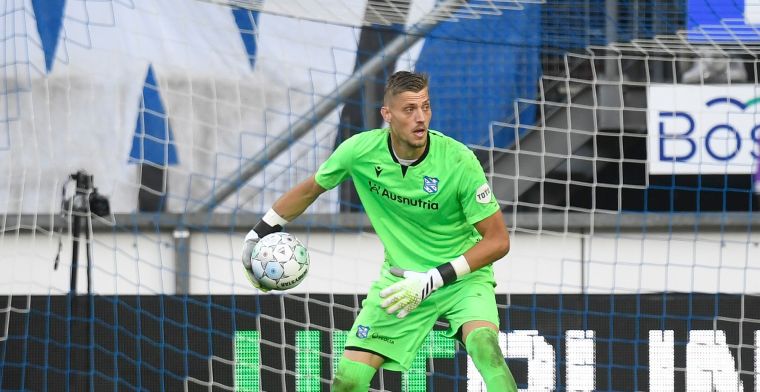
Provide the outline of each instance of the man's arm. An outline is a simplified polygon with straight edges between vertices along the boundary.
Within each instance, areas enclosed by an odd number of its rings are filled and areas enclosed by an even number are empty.
[[[510,241],[508,232],[501,211],[496,211],[494,214],[478,222],[474,226],[483,238],[474,246],[463,254],[470,268],[470,271],[474,271],[490,264],[495,261],[500,259],[508,253],[510,248]]]
[[[289,222],[301,215],[319,196],[326,191],[315,180],[314,174],[312,176],[292,188],[284,194],[273,204],[272,208],[280,217]]]
[[[314,175],[292,188],[284,194],[276,201],[272,207],[246,236],[243,242],[243,249],[241,260],[245,268],[246,276],[253,286],[263,291],[268,291],[268,289],[261,286],[251,270],[251,256],[257,242],[262,238],[269,234],[283,230],[283,226],[303,213],[316,199],[320,195],[326,191],[326,190],[316,183]]]

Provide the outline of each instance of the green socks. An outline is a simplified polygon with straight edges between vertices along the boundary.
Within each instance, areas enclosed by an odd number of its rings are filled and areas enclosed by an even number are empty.
[[[517,392],[518,390],[516,383],[505,361],[498,343],[498,336],[496,331],[486,327],[477,328],[470,332],[465,343],[466,349],[476,367],[483,378],[489,392],[494,391],[503,392],[501,391]]]
[[[339,362],[337,371],[333,381],[332,392],[368,392],[370,383],[377,369],[369,365],[363,363],[350,360],[342,356]]]

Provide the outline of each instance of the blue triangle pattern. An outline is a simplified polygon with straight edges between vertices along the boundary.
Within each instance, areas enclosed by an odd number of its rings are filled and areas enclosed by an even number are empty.
[[[136,163],[149,162],[160,166],[175,165],[179,162],[172,131],[155,77],[154,71],[151,64],[148,69],[143,89],[143,93],[139,105],[139,109],[132,146],[129,158],[129,163]]]
[[[40,37],[44,53],[47,73],[51,71],[53,64],[57,45],[62,25],[63,16],[66,0],[32,0],[32,6],[35,16],[37,29]]]
[[[257,49],[256,34],[259,12],[238,8],[233,8],[232,11],[234,18],[239,30],[243,44],[247,53],[251,68],[254,68]]]

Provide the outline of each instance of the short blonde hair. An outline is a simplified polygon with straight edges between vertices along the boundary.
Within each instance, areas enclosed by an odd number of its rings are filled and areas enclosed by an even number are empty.
[[[428,87],[428,76],[425,74],[406,71],[398,71],[390,76],[387,81],[385,88],[384,98],[385,104],[392,97],[405,92],[418,92]]]

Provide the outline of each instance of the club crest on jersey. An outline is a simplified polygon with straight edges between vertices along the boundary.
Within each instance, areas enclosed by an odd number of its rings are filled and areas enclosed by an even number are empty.
[[[370,327],[368,326],[358,325],[356,335],[358,338],[363,339],[367,338],[369,334]]]
[[[438,186],[439,180],[440,179],[431,177],[425,176],[423,178],[423,190],[428,193],[431,194],[436,193],[438,190]]]

